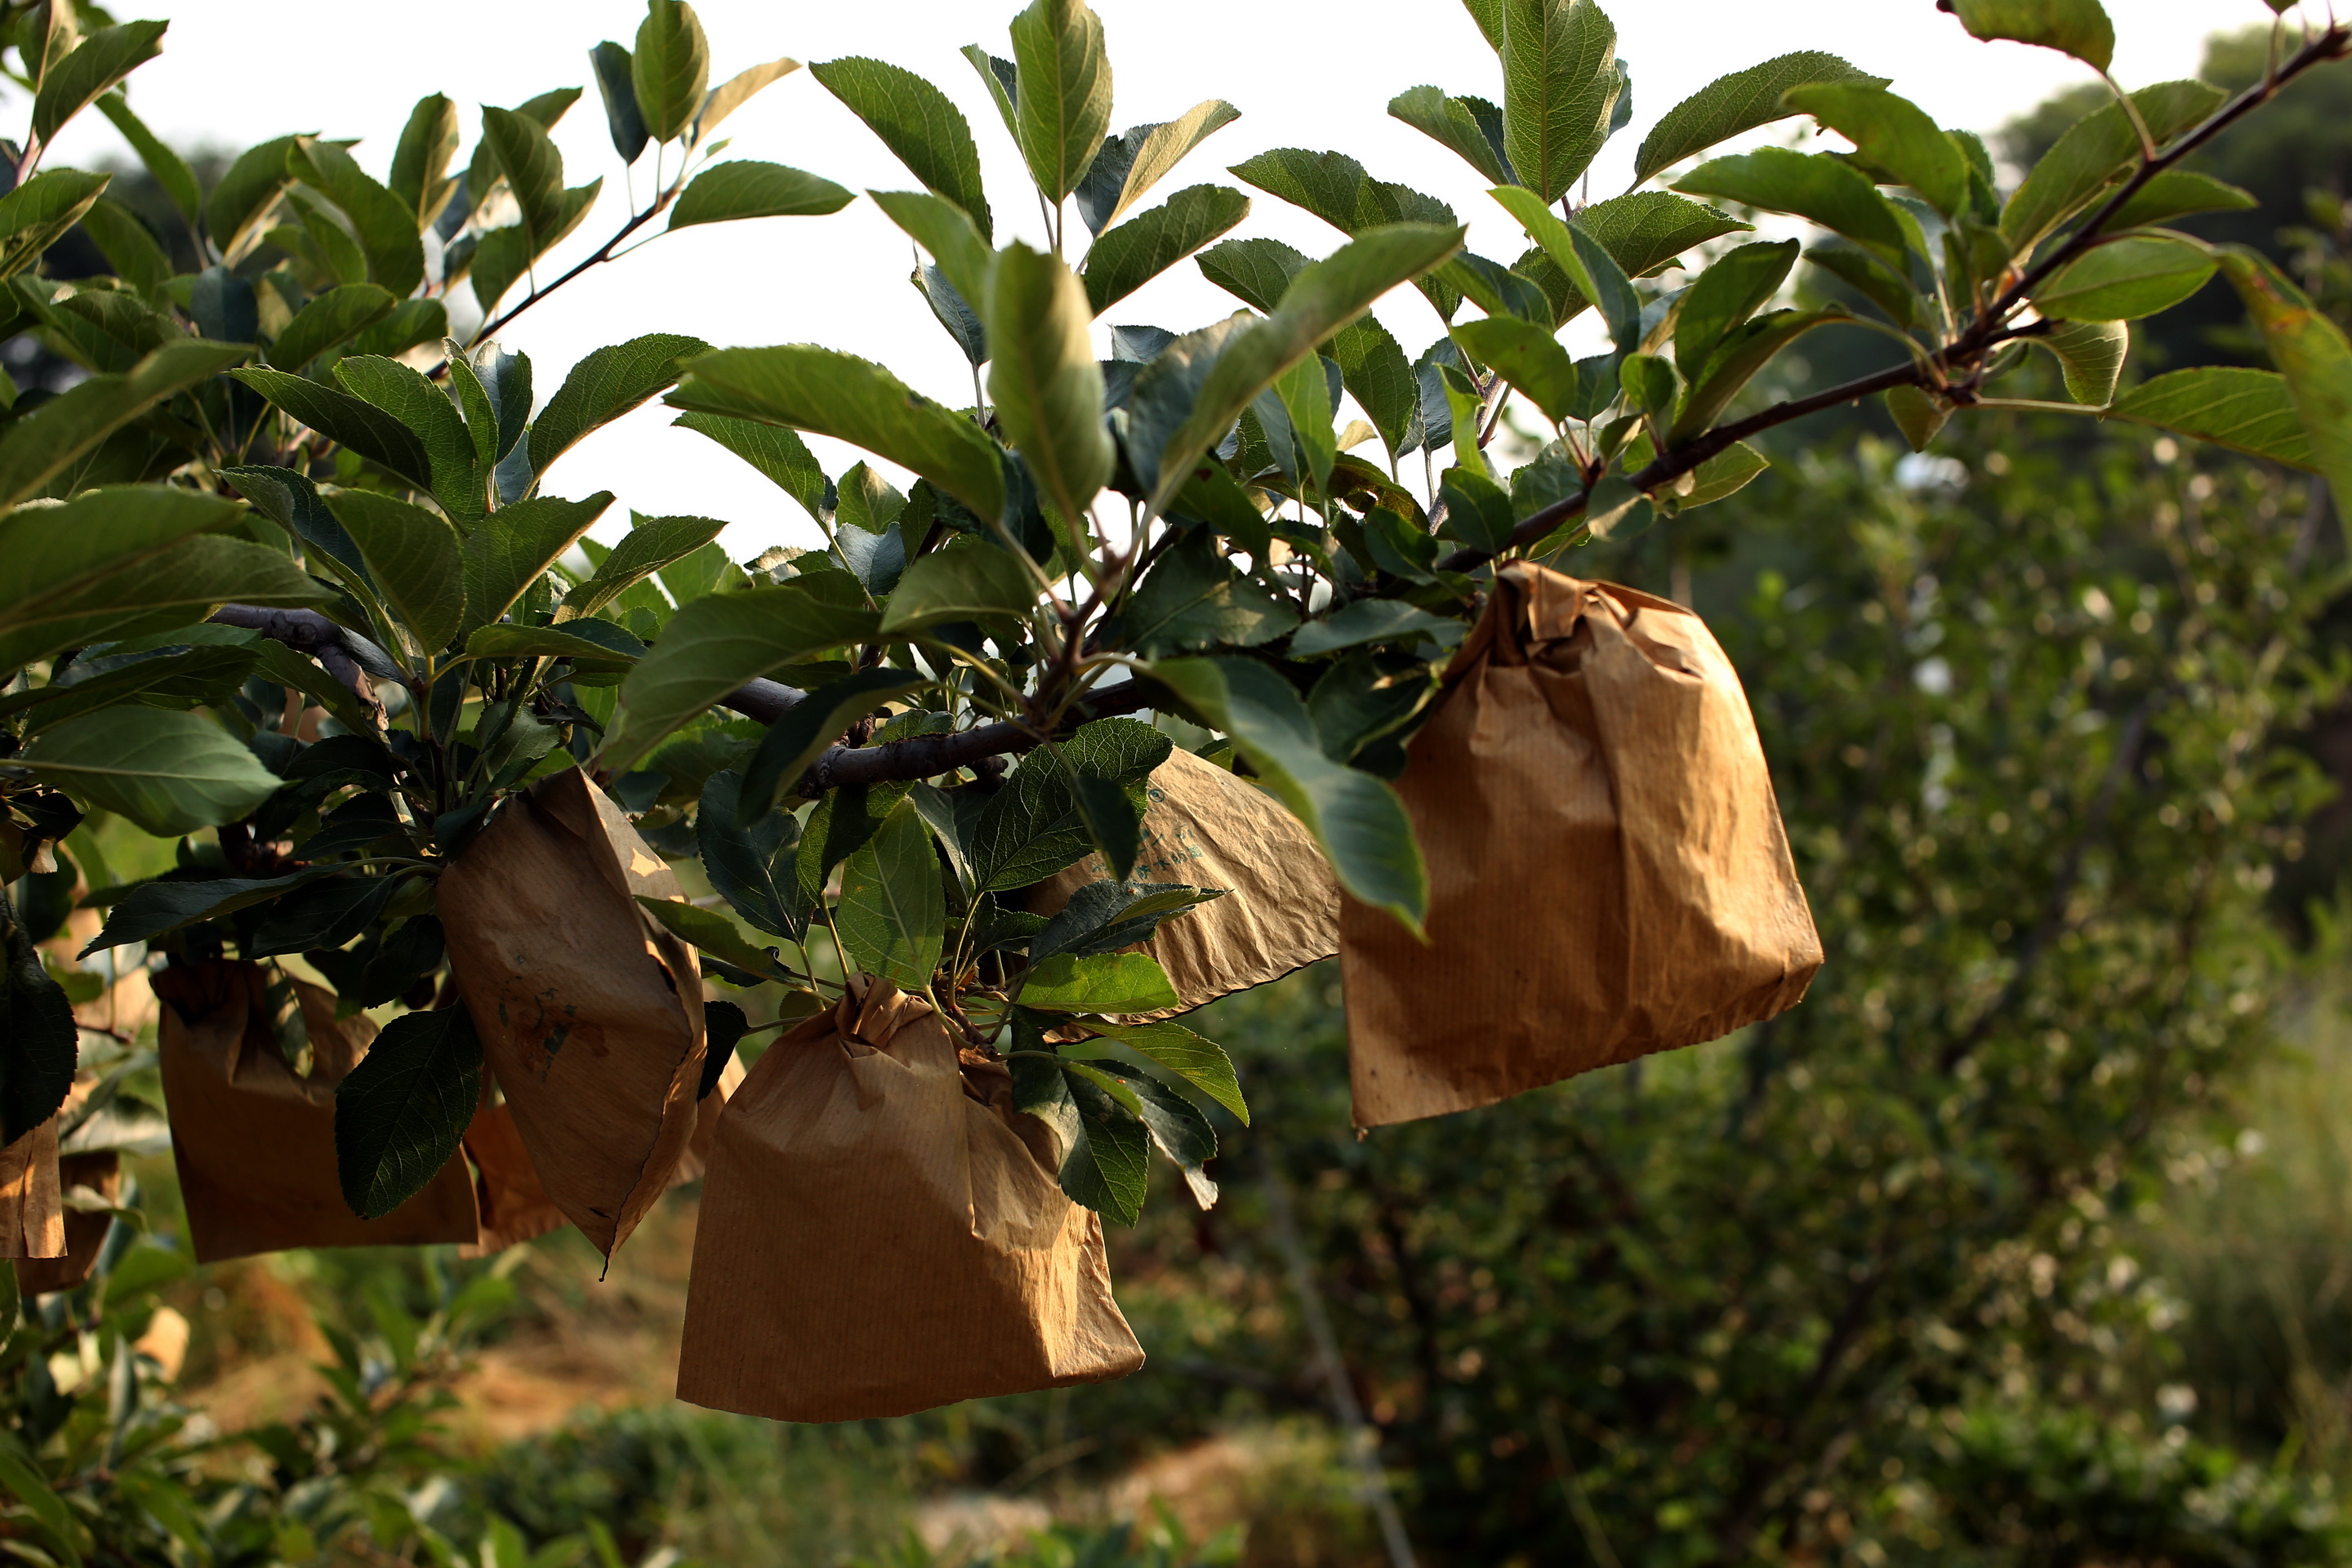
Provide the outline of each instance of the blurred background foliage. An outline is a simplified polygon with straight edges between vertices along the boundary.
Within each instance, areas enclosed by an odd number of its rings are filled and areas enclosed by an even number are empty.
[[[1353,1136],[1338,978],[1318,970],[1217,1005],[1260,1123],[1226,1129],[1217,1210],[1163,1201],[1114,1241],[1114,1274],[1151,1362],[1127,1381],[845,1427],[793,1428],[691,1411],[667,1398],[694,1205],[677,1193],[601,1282],[576,1237],[474,1263],[436,1255],[303,1254],[187,1272],[169,1239],[120,1232],[93,1286],[45,1300],[6,1349],[1,1546],[29,1562],[619,1563],[1371,1564],[1391,1561],[1368,1477],[1376,1474],[1424,1563],[2352,1563],[2352,999],[2344,881],[2352,856],[2352,626],[2342,529],[2303,478],[2117,426],[2010,417],[1969,422],[1927,456],[1906,456],[1874,410],[1823,416],[1738,501],[1580,555],[1572,568],[1685,599],[1706,615],[1746,678],[1830,959],[1806,1005],[1763,1027],[1469,1114]],[[2352,321],[2344,184],[2352,153],[2352,80],[2319,72],[2203,155],[2263,205],[2195,224],[2276,255],[2340,320]],[[2260,359],[2220,294],[2143,336],[2136,371]],[[51,1505],[16,1457],[62,1431],[81,1460]],[[2207,74],[2236,87],[2261,69],[2260,35],[2214,41]],[[2084,107],[2059,101],[2010,129],[2006,152],[2029,158]],[[82,841],[113,861],[169,853],[113,825]],[[156,1214],[173,1212],[168,1153],[131,1163]],[[1790,392],[1856,374],[1825,347]]]

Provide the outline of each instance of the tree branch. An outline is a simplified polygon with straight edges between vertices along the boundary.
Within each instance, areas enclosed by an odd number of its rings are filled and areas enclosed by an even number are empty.
[[[213,623],[250,630],[317,659],[323,668],[382,720],[382,705],[344,637],[345,629],[318,612],[300,609],[278,609],[231,605],[224,606],[208,618]]]

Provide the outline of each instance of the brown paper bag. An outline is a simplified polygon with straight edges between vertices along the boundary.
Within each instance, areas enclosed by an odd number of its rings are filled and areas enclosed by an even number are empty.
[[[26,1297],[76,1288],[87,1279],[111,1227],[112,1215],[69,1208],[63,1210],[64,1255],[50,1258],[19,1258],[15,1264],[20,1295]],[[111,1204],[119,1200],[121,1178],[120,1154],[111,1150],[101,1152],[63,1154],[59,1161],[60,1185],[66,1194],[80,1188]]]
[[[54,1116],[12,1143],[0,1148],[0,1256],[21,1259],[50,1259],[63,1257],[67,1249],[57,1120]]]
[[[1341,925],[1355,1122],[1369,1128],[1475,1107],[1595,1068],[1717,1037],[1797,1004],[1824,956],[1793,866],[1754,723],[1737,676],[1706,626],[1686,608],[1631,590],[1518,563],[1503,569],[1486,612],[1451,663],[1441,707],[1408,747],[1409,764],[1399,784],[1430,872],[1426,947],[1388,916],[1349,900]]]
[[[634,896],[683,897],[667,865],[645,845],[619,809],[576,770],[565,770],[509,802],[442,878],[436,898],[455,977],[545,1194],[608,1258],[665,1189],[692,1135],[705,1039],[700,975],[693,951],[648,917]]]
[[[969,1079],[947,1032],[924,1003],[879,983],[784,1035],[758,1060],[719,1120],[698,1221],[684,1328],[677,1396],[709,1407],[787,1420],[825,1422],[902,1415],[961,1400],[1114,1379],[1138,1369],[1144,1356],[1111,1295],[1099,1217],[1066,1198],[1047,1168],[1054,1137],[1036,1119],[1011,1113],[1009,1075],[980,1069]]]
[[[332,993],[293,980],[314,1062],[308,1077],[297,1076],[271,1035],[263,969],[251,963],[217,961],[166,969],[153,978],[163,1003],[158,1050],[175,1157],[195,1256],[199,1263],[297,1247],[412,1245],[471,1241],[478,1230],[474,1198],[463,1161],[454,1158],[415,1196],[383,1218],[364,1220],[352,1211],[340,1188],[333,1131],[334,1088],[363,1058],[377,1028],[364,1015],[338,1021]]]
[[[1139,853],[1129,885],[1155,883],[1223,889],[1227,895],[1164,922],[1137,949],[1158,960],[1187,1010],[1332,956],[1339,949],[1339,896],[1336,879],[1311,835],[1279,801],[1227,771],[1178,747],[1150,778]],[[1091,856],[1031,889],[1025,907],[1047,917],[1059,911],[1077,889],[1110,875],[1099,855]]]
[[[482,1227],[477,1242],[460,1248],[460,1257],[476,1259],[546,1234],[567,1223],[562,1211],[548,1197],[522,1142],[509,1107],[505,1102],[488,1103],[490,1079],[486,1073],[484,1102],[464,1137],[464,1149],[476,1168],[476,1190]],[[698,1104],[695,1133],[669,1179],[670,1189],[700,1179],[705,1173],[712,1138],[725,1102],[746,1076],[740,1058],[731,1056],[712,1092]]]

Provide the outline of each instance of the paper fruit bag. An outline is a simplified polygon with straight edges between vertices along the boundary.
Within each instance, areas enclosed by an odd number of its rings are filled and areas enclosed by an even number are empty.
[[[17,1259],[52,1259],[63,1257],[67,1249],[57,1119],[53,1116],[12,1143],[0,1148],[0,1255]]]
[[[1227,889],[1226,895],[1165,921],[1137,949],[1157,959],[1187,1009],[1279,977],[1339,952],[1339,895],[1335,877],[1310,834],[1280,802],[1234,774],[1177,747],[1150,777],[1141,849],[1129,885],[1173,884]],[[1031,889],[1026,907],[1037,915],[1057,914],[1077,889],[1109,877],[1099,854],[1091,856]]]
[[[308,1076],[297,1076],[273,1034],[264,970],[253,963],[215,961],[166,968],[152,980],[162,1005],[158,1049],[174,1152],[196,1260],[200,1263],[296,1247],[470,1242],[478,1230],[474,1200],[462,1160],[453,1159],[414,1197],[381,1219],[362,1219],[352,1211],[340,1187],[333,1129],[335,1088],[362,1058],[377,1027],[363,1015],[338,1021],[334,994],[296,979],[291,982],[314,1061]]]
[[[107,1213],[69,1207],[63,1210],[64,1255],[53,1258],[20,1258],[15,1263],[20,1295],[26,1297],[76,1288],[88,1279],[111,1227],[114,1216]],[[119,1152],[111,1151],[65,1154],[58,1159],[61,1191],[69,1195],[78,1190],[112,1205],[120,1196],[121,1174]]]
[[[1412,819],[1431,879],[1426,947],[1388,916],[1349,900],[1341,925],[1355,1122],[1368,1128],[1476,1107],[1588,1070],[1717,1037],[1797,1004],[1824,957],[1795,870],[1749,709],[1736,674],[1706,626],[1691,611],[1643,594],[1522,563],[1503,568],[1486,614],[1453,660],[1437,712],[1412,742],[1399,789]]]
[[[1053,1135],[1034,1119],[1010,1112],[1010,1078],[967,1079],[955,1046],[927,1004],[876,984],[781,1037],[755,1064],[719,1119],[701,1203],[685,1321],[677,1396],[705,1406],[785,1420],[824,1422],[903,1415],[965,1399],[1115,1379],[1139,1368],[1144,1356],[1111,1295],[1099,1217],[1064,1196],[1051,1170]]]
[[[562,771],[508,803],[440,880],[436,901],[455,978],[545,1196],[608,1258],[664,1190],[693,1135],[705,1036],[700,975],[694,952],[646,915],[635,897],[683,897],[666,863],[641,840],[621,810],[576,770]]]
[[[484,1101],[464,1136],[463,1146],[476,1171],[476,1191],[481,1226],[477,1241],[459,1249],[461,1258],[481,1258],[546,1234],[566,1223],[565,1215],[546,1194],[507,1103],[489,1103],[490,1076],[485,1075]],[[698,1103],[695,1133],[667,1183],[671,1188],[702,1178],[719,1117],[728,1099],[746,1076],[740,1058],[730,1057],[711,1093]]]

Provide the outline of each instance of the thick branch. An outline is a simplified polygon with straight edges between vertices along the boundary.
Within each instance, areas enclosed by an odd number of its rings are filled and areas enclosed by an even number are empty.
[[[381,717],[381,703],[344,639],[344,629],[319,612],[299,609],[275,609],[229,604],[210,616],[210,622],[253,631],[315,658],[339,682],[352,690],[361,702]]]

